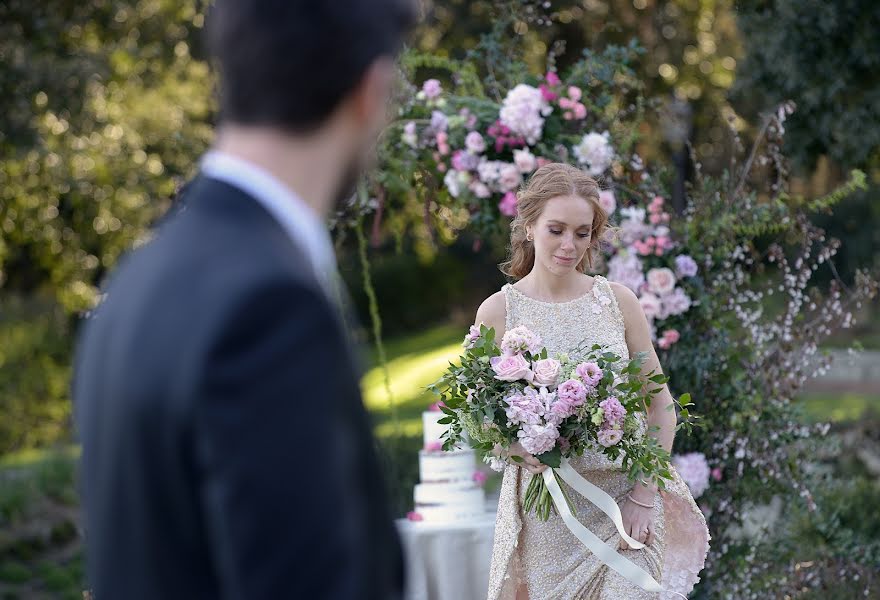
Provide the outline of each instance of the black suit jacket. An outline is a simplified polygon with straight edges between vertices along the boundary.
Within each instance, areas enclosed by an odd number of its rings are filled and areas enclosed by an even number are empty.
[[[74,382],[76,419],[83,448],[81,481],[85,512],[88,571],[96,600],[243,599],[382,599],[399,597],[402,585],[402,555],[386,503],[368,418],[362,404],[356,368],[337,310],[322,292],[304,254],[257,201],[231,185],[202,177],[186,192],[185,207],[158,230],[155,239],[125,259],[111,279],[105,299],[84,326],[78,345]]]

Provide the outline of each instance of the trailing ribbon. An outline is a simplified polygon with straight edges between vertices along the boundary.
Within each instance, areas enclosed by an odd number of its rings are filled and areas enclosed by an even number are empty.
[[[552,469],[544,469],[542,476],[558,512],[569,530],[597,557],[606,565],[632,583],[649,592],[666,592],[678,595],[687,600],[686,596],[677,592],[666,590],[647,572],[626,558],[619,554],[576,519],[572,513]],[[619,534],[633,550],[644,548],[644,544],[633,539],[624,531],[621,512],[615,500],[603,490],[586,480],[571,467],[564,457],[559,468],[555,472],[576,491],[609,516],[614,523]]]

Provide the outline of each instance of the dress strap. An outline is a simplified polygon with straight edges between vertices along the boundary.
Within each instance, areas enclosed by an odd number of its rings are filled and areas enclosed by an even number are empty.
[[[514,312],[515,308],[516,294],[510,283],[506,283],[502,288],[505,298],[505,331],[511,329],[512,316]]]
[[[625,322],[621,311],[618,302],[616,295],[609,282],[604,276],[598,275],[595,278],[594,286],[599,286],[597,289],[601,292],[608,295],[611,301],[609,309],[613,318],[621,327],[625,327]]]

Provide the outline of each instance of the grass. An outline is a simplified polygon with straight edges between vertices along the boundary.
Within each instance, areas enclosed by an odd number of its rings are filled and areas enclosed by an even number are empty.
[[[449,362],[455,360],[461,352],[461,340],[464,334],[460,327],[449,325],[443,325],[406,337],[389,341],[386,346],[392,397],[397,406],[402,435],[408,437],[421,435],[421,414],[436,398],[426,387],[438,379],[448,366]],[[362,383],[365,405],[374,417],[377,437],[384,438],[394,433],[394,424],[392,420],[391,402],[385,388],[383,369],[377,364],[365,374]]]
[[[880,395],[857,393],[842,393],[825,392],[821,393],[806,393],[800,399],[808,420],[813,422],[828,421],[836,423],[852,422],[870,416],[880,419]]]

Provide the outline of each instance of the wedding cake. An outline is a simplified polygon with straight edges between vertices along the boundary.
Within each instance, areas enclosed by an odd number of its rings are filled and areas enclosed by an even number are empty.
[[[422,413],[424,447],[419,453],[420,483],[416,484],[414,491],[415,512],[410,516],[414,520],[435,523],[453,523],[477,519],[485,515],[485,495],[482,486],[484,474],[476,469],[476,455],[473,449],[458,447],[450,451],[443,451],[441,437],[447,427],[437,422],[444,416],[440,410],[431,410]]]

